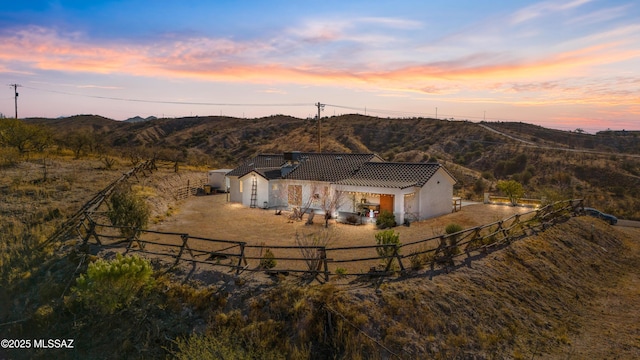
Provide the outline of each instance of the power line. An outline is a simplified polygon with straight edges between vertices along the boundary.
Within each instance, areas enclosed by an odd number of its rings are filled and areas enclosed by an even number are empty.
[[[108,100],[132,102],[147,103],[182,105],[191,105],[214,106],[257,106],[265,106],[269,107],[274,106],[312,106],[316,104],[304,103],[269,103],[271,104],[263,103],[225,103],[203,102],[172,101],[160,100],[143,99],[131,98],[113,97],[93,95],[81,94],[61,91],[41,89],[32,87],[25,86],[25,88],[39,91],[55,93],[73,96],[77,96],[100,99]]]
[[[215,106],[257,107],[299,107],[316,106],[320,105],[360,112],[364,111],[365,115],[369,113],[385,114],[389,116],[402,117],[422,117],[427,118],[432,117],[432,113],[423,112],[407,111],[348,106],[336,104],[290,103],[228,103],[175,101],[116,97],[83,94],[54,90],[49,90],[15,84],[11,84],[15,91],[16,117],[17,119],[17,97],[18,99],[17,87],[23,87],[34,90],[59,94],[116,101],[146,103],[180,105]],[[513,119],[499,118],[487,118],[485,110],[482,115],[476,116],[453,114],[439,115],[446,120],[465,120],[500,121],[513,122]],[[438,118],[437,107],[435,117]],[[598,130],[596,129],[586,129],[589,130]]]

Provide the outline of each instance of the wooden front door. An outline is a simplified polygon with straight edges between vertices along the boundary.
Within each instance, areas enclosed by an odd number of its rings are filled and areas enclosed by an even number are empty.
[[[380,211],[381,213],[384,209],[392,213],[394,212],[394,195],[380,195]]]

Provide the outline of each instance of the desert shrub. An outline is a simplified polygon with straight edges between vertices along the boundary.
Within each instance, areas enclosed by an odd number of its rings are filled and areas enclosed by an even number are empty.
[[[182,338],[178,338],[175,342],[177,349],[172,352],[173,357],[178,360],[197,359],[236,359],[240,360],[247,359],[285,359],[285,357],[276,350],[272,349],[260,349],[255,346],[250,346],[237,334],[230,331],[225,331],[215,335],[210,334],[206,335],[191,335],[188,339]]]
[[[389,257],[393,256],[395,248],[396,247],[401,245],[399,238],[400,234],[390,229],[386,229],[375,234],[376,242],[377,245],[387,245],[383,246],[376,247],[376,251],[381,258],[382,262],[386,264],[389,260]],[[390,260],[393,261],[393,259]]]
[[[103,314],[111,314],[118,309],[128,305],[134,300],[139,292],[150,287],[154,281],[152,276],[153,270],[148,260],[135,256],[124,256],[117,254],[116,259],[110,261],[102,259],[97,260],[89,265],[86,274],[81,274],[76,280],[76,286],[72,289],[78,299],[88,308]]]
[[[478,179],[474,182],[473,189],[474,193],[477,194],[482,195],[485,189],[485,185],[483,180],[482,179]]]
[[[395,218],[395,215],[391,212],[387,210],[382,210],[379,214],[376,220],[376,226],[380,229],[384,229],[394,227],[397,225]]]
[[[109,209],[107,212],[107,216],[113,225],[121,226],[120,231],[123,236],[130,238],[136,234],[137,229],[143,229],[147,226],[150,214],[149,208],[142,198],[138,196],[129,190],[121,190],[115,192],[111,197],[109,203]]]
[[[463,227],[460,225],[456,223],[449,223],[445,228],[445,233],[448,234],[452,234],[463,230]]]
[[[335,233],[327,228],[322,231],[310,233],[300,233],[296,232],[295,237],[296,244],[300,247],[299,249],[310,271],[314,271],[318,270],[322,262],[322,249],[312,247],[325,247],[329,245]]]
[[[512,158],[513,159],[499,161],[495,164],[494,169],[494,173],[497,178],[503,177],[523,171],[526,167],[527,163],[527,156],[524,154],[519,154]]]
[[[415,270],[419,270],[423,268],[427,264],[433,261],[434,257],[434,253],[430,252],[424,253],[425,249],[426,248],[422,247],[416,250],[411,253],[409,257],[410,265],[411,269]]]
[[[264,269],[270,269],[274,268],[277,264],[277,262],[275,258],[275,256],[271,250],[272,249],[266,249],[266,250],[263,256],[260,261],[260,267]]]
[[[0,167],[7,167],[16,165],[21,159],[21,155],[18,150],[13,148],[7,147],[0,147]]]
[[[447,261],[452,261],[451,258],[456,255],[460,253],[460,249],[457,245],[458,235],[451,235],[463,230],[463,228],[461,225],[454,223],[449,223],[445,228],[445,233],[450,235],[446,237],[446,242],[440,245],[444,247],[443,254]]]
[[[346,222],[350,224],[356,224],[360,221],[358,216],[354,215],[350,215],[346,217]]]
[[[347,270],[346,268],[338,267],[335,271],[336,275],[338,275],[338,277],[342,277],[346,275],[347,274]]]

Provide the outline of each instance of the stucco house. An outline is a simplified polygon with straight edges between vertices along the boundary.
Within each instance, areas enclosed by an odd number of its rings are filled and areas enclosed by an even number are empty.
[[[362,216],[373,218],[381,211],[386,210],[393,212],[398,222],[421,220],[451,212],[453,189],[456,179],[439,163],[409,163],[387,162],[375,154],[317,153],[288,152],[283,154],[260,154],[226,174],[229,180],[229,201],[242,204],[249,207],[271,208],[275,207],[288,208],[306,206],[319,212],[330,208],[334,217],[340,212],[358,213]],[[328,198],[338,202],[335,206],[327,206]]]

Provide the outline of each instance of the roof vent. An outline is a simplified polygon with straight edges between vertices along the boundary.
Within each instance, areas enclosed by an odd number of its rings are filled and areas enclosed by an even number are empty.
[[[341,160],[344,158],[341,156],[336,156],[335,159],[337,160]]]

